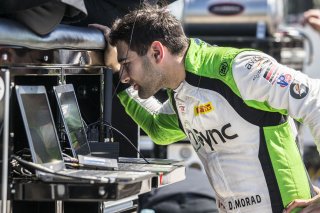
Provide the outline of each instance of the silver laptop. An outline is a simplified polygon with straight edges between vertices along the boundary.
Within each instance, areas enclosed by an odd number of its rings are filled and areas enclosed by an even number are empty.
[[[65,84],[67,85],[54,86],[54,89],[58,103],[62,116],[68,138],[71,143],[70,145],[74,154],[74,156],[78,158],[81,163],[85,165],[90,163],[94,165],[99,160],[103,160],[104,158],[93,157],[95,158],[88,157],[91,153],[81,116],[73,85],[71,84]],[[173,171],[176,167],[169,164],[177,163],[177,161],[168,160],[162,159],[149,159],[151,164],[147,164],[143,159],[131,158],[119,158],[119,163],[113,168],[116,170],[120,170],[127,171],[131,170],[136,171],[149,171],[158,173],[159,172],[168,172]]]
[[[44,86],[16,86],[16,90],[17,98],[21,113],[26,132],[27,138],[29,144],[33,162],[55,173],[56,174],[50,174],[36,170],[36,174],[42,181],[57,182],[84,182],[84,181],[109,183],[116,182],[134,182],[151,178],[155,175],[149,172],[117,171],[91,170],[82,170],[66,169],[63,159],[61,150],[57,134],[52,115],[47,96],[46,91]]]
[[[53,87],[62,118],[66,132],[67,137],[72,151],[73,157],[78,158],[80,164],[86,167],[93,167],[106,169],[111,168],[118,168],[117,159],[99,157],[91,156],[91,152],[81,114],[75,93],[74,88],[72,84],[67,84],[65,85],[55,86]]]

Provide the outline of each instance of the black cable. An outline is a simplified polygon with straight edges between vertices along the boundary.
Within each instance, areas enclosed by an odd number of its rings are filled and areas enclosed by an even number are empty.
[[[11,175],[15,175],[31,178],[35,177],[35,175],[30,171],[26,168],[21,166],[17,160],[13,159],[10,162],[12,168],[11,173]]]
[[[129,138],[125,136],[122,132],[114,127],[106,121],[105,122],[104,120],[103,125],[114,130],[118,133],[124,138],[127,139],[125,140],[131,144],[131,145],[141,157],[142,158],[144,159],[147,164],[151,164],[150,163],[137,148]],[[99,124],[101,122],[99,121],[92,123],[86,126],[88,126],[88,127]]]
[[[84,177],[78,176],[80,177],[71,176],[66,174],[62,174],[54,171],[39,164],[34,163],[32,162],[26,161],[22,159],[18,156],[14,155],[10,156],[17,161],[22,165],[24,165],[33,168],[35,170],[36,170],[47,173],[59,176],[66,177],[74,179],[88,180],[87,181],[92,184],[96,181],[91,178]],[[109,183],[110,179],[109,178],[105,178],[106,181],[107,179]]]
[[[2,123],[0,127],[0,136],[1,134],[3,129],[4,123]]]
[[[151,164],[150,163],[137,148],[131,141],[130,139],[126,137],[123,133],[114,127],[107,123],[104,123],[102,124],[114,130],[124,137],[134,148],[139,154],[141,157],[142,158],[144,159],[147,164]]]

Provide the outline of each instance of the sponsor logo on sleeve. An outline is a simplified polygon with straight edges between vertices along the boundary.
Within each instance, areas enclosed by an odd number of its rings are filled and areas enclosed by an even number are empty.
[[[275,81],[278,75],[279,75],[277,71],[278,69],[278,67],[271,62],[269,58],[259,56],[255,56],[251,58],[250,58],[246,64],[245,63],[245,68],[249,70],[252,70],[256,72],[253,77],[253,81],[254,81],[258,79],[262,76],[271,83],[274,84]]]
[[[274,65],[270,65],[272,66],[268,67],[263,76],[264,78],[272,84],[274,84],[277,79],[277,78],[279,75],[278,71],[278,67]]]
[[[207,103],[202,105],[196,106],[194,108],[194,112],[195,116],[197,116],[201,114],[205,114],[211,112],[213,109],[214,111],[214,108],[211,102],[209,102]]]
[[[260,78],[260,75],[262,71],[262,68],[260,68],[257,73],[257,74],[254,75],[253,80],[254,81],[259,78]]]
[[[290,94],[293,98],[297,99],[301,99],[305,97],[308,93],[309,89],[306,85],[302,83],[297,81],[298,80],[294,80],[290,86]]]
[[[245,67],[249,70],[251,70],[258,61],[259,63],[257,64],[257,68],[260,64],[261,62],[262,61],[266,59],[260,56],[253,56],[253,57],[249,59],[249,62],[245,64]]]
[[[226,75],[228,71],[228,63],[226,62],[222,62],[220,65],[219,70],[219,74],[222,76],[226,76]]]
[[[282,74],[278,77],[277,84],[281,86],[279,87],[283,87],[283,88],[288,86],[291,82],[292,78],[290,74]]]

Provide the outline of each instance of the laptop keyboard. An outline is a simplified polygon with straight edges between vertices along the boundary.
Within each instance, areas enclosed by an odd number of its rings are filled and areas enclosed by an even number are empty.
[[[93,179],[97,178],[110,177],[110,175],[115,175],[116,173],[115,171],[111,171],[93,170],[77,170],[68,169],[60,171],[59,172],[59,173],[72,176],[75,177],[93,177]]]
[[[154,174],[146,171],[147,172],[137,171],[126,171],[115,171],[95,170],[76,170],[66,169],[58,172],[62,174],[74,177],[82,177],[88,179],[96,180],[100,180],[105,182],[124,181],[130,181],[138,179],[143,179],[148,178],[154,176]]]
[[[176,167],[171,165],[167,165],[149,164],[142,164],[124,163],[118,163],[118,170],[130,171],[142,171],[159,172],[169,172],[175,169]]]

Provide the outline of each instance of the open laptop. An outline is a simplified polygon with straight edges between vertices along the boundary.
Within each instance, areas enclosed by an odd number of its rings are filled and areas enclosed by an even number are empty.
[[[75,93],[74,88],[72,84],[66,84],[64,85],[54,86],[54,89],[58,104],[62,115],[62,119],[64,123],[67,136],[71,144],[70,144],[74,157],[78,157],[79,161],[80,162],[85,165],[87,164],[91,165],[105,158],[92,157],[91,160],[89,142],[88,142],[81,116],[81,114]],[[166,159],[153,159],[149,158],[150,164],[147,164],[143,159],[133,158],[119,158],[119,163],[113,168],[116,170],[123,170],[127,171],[129,170],[140,171],[163,172],[169,172],[175,169],[176,167],[170,164],[173,164],[179,162]],[[110,160],[117,160],[115,159],[107,159]]]
[[[69,142],[73,157],[78,158],[80,164],[86,167],[93,167],[105,169],[112,168],[117,168],[117,159],[99,157],[91,156],[91,152],[89,144],[83,122],[79,107],[74,90],[73,84],[67,84],[65,85],[55,86],[53,87],[58,104],[63,122],[66,132],[67,137]]]
[[[57,182],[55,181],[62,182],[101,182],[105,183],[120,182],[134,182],[151,178],[155,175],[149,172],[115,171],[93,170],[82,170],[66,169],[63,159],[59,142],[51,111],[48,100],[45,88],[44,86],[16,86],[16,94],[22,117],[32,157],[34,163],[40,165],[47,170],[53,171],[56,174],[50,174],[36,170],[36,174],[42,181]]]

